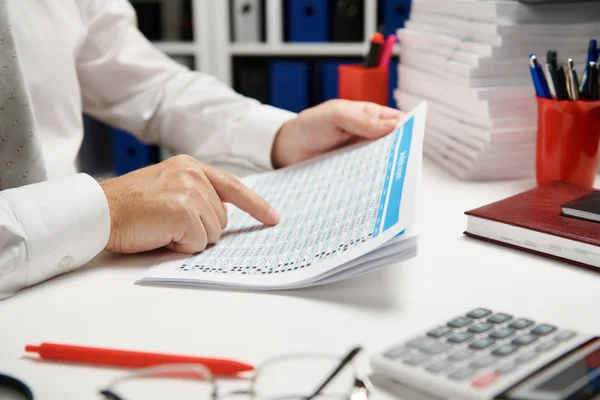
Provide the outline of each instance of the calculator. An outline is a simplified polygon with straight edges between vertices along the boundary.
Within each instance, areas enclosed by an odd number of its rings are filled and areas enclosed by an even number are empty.
[[[600,338],[548,322],[504,312],[496,312],[487,308],[476,308],[459,315],[452,316],[438,325],[425,330],[374,355],[370,361],[375,373],[404,386],[438,398],[463,400],[579,400],[600,398]]]

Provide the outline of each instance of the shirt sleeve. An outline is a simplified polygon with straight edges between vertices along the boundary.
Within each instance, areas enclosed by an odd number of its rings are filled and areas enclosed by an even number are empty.
[[[62,180],[50,181],[25,186],[0,192],[0,299],[8,298],[22,288],[30,286],[84,265],[105,248],[110,232],[110,215],[107,200],[101,187],[93,178],[86,174],[79,174]]]
[[[152,45],[137,28],[135,11],[128,0],[96,0],[82,3],[86,8],[81,11],[88,30],[87,40],[82,45],[77,56],[77,66],[82,92],[83,109],[91,115],[111,125],[119,127],[135,135],[145,143],[159,144],[177,152],[190,154],[206,163],[232,162],[258,169],[272,169],[271,151],[274,138],[282,125],[297,114],[263,104],[240,94],[214,77],[197,71],[192,71],[176,62]]]

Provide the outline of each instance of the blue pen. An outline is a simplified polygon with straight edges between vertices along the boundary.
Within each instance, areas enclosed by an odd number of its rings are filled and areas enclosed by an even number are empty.
[[[537,62],[537,57],[533,54],[531,54],[529,60],[529,65],[532,78],[535,90],[538,97],[546,98],[546,94],[543,88],[541,83],[539,74],[536,65],[540,65]]]
[[[535,69],[538,75],[538,78],[541,90],[543,94],[543,97],[548,99],[552,98],[552,96],[545,76],[542,67],[537,61],[537,58],[535,61]]]
[[[596,62],[598,58],[598,54],[599,52],[597,46],[597,40],[595,39],[591,39],[589,43],[588,50],[588,56],[586,65],[589,65],[590,62]]]
[[[597,40],[592,38],[589,42],[588,49],[587,62],[585,66],[580,85],[580,92],[585,95],[588,91],[589,77],[590,74],[589,69],[590,62],[597,62],[598,56],[600,52],[600,49],[597,48]]]

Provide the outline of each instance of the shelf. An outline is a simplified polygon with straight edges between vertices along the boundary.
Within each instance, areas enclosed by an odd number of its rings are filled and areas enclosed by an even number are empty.
[[[284,43],[276,45],[245,43],[232,43],[229,48],[231,55],[271,55],[275,56],[298,55],[319,56],[323,55],[328,56],[342,56],[346,55],[353,56],[363,56],[368,48],[367,44],[363,43],[330,43],[316,44]]]
[[[170,55],[196,55],[196,44],[193,42],[152,42],[156,47],[162,51]]]

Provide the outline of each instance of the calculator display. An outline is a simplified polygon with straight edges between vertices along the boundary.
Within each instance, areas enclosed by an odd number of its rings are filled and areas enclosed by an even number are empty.
[[[573,353],[556,361],[546,368],[530,377],[513,388],[506,396],[500,398],[519,400],[585,400],[600,399],[600,339],[596,338],[579,348]]]

